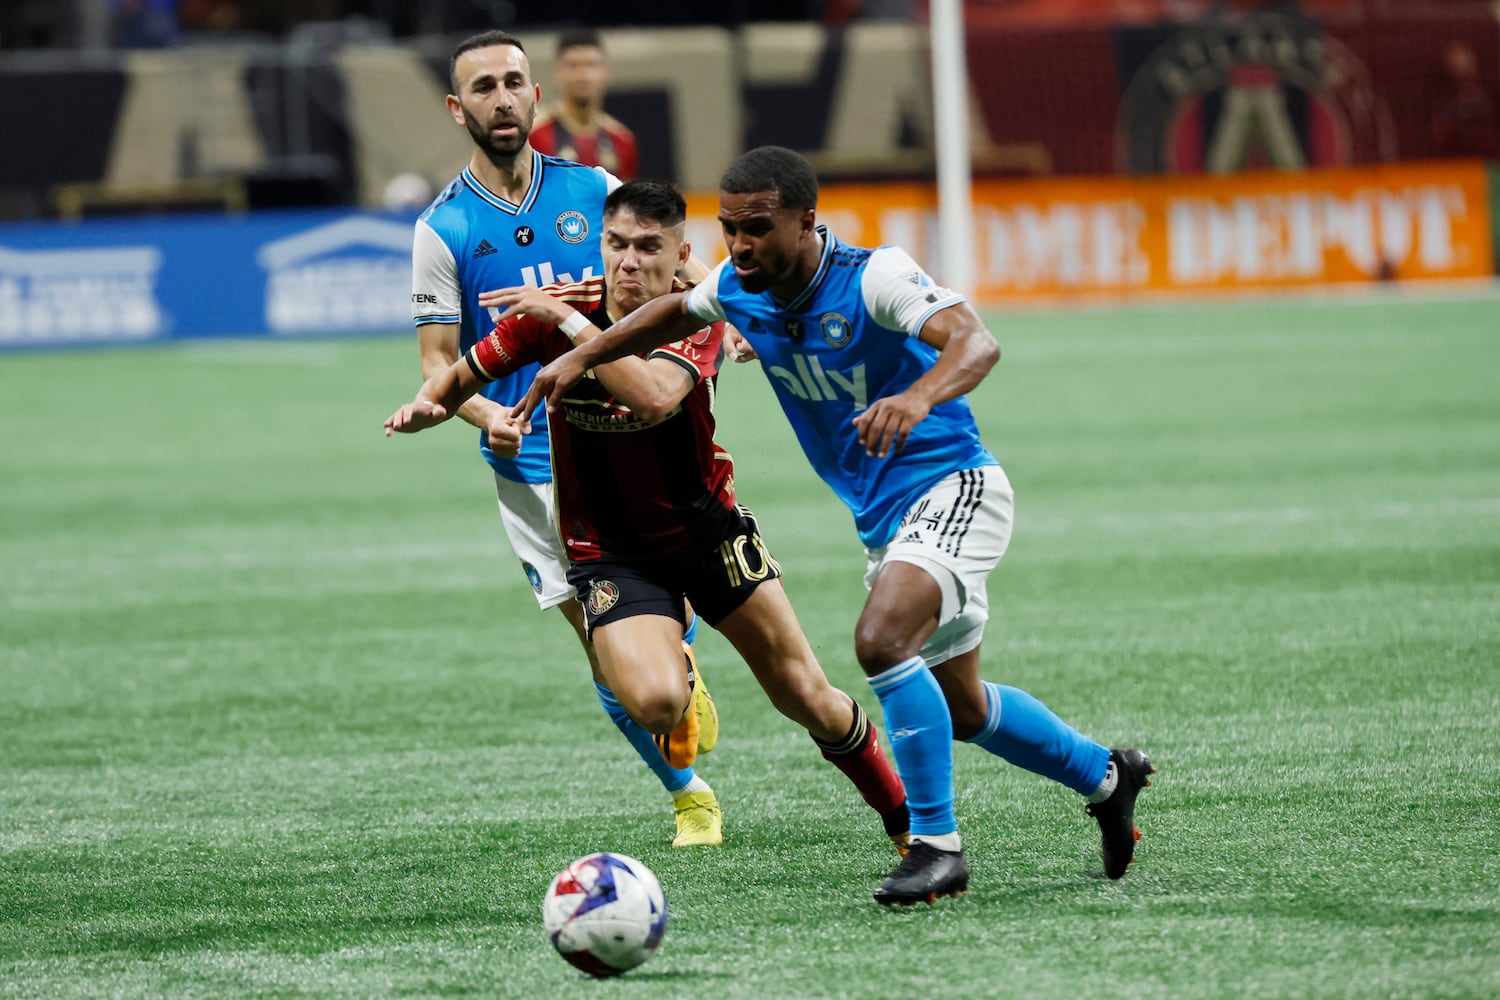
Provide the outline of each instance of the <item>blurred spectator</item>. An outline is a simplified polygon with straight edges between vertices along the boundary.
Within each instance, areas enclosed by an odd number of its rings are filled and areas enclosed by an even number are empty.
[[[240,30],[243,24],[243,13],[237,0],[180,0],[179,11],[182,26],[187,29],[215,33],[231,33]]]
[[[563,33],[558,42],[554,79],[559,91],[559,100],[538,116],[530,137],[533,147],[542,152],[593,166],[602,166],[623,180],[630,180],[638,172],[639,160],[637,143],[632,131],[602,110],[609,74],[602,43],[596,31],[577,30]]]
[[[178,35],[177,0],[111,0],[111,35],[113,46],[124,48],[161,48],[170,46],[176,42]]]
[[[918,12],[914,0],[828,0],[824,3],[821,18],[822,22],[829,27],[840,27],[854,20],[913,20]]]
[[[389,211],[415,216],[423,211],[433,199],[435,193],[432,184],[424,177],[418,174],[408,172],[396,175],[387,184],[383,191],[382,206]]]
[[[1443,53],[1444,75],[1442,90],[1434,105],[1432,124],[1436,153],[1444,157],[1500,158],[1500,119],[1497,115],[1496,100],[1479,73],[1477,56],[1472,46],[1462,41],[1451,41]]]

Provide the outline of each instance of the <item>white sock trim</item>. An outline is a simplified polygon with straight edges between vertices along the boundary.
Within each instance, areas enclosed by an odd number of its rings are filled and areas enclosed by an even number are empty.
[[[712,792],[711,786],[699,776],[695,774],[693,778],[682,788],[671,793],[674,802],[678,801],[689,794],[701,792]]]
[[[947,852],[957,852],[961,850],[961,838],[957,831],[944,834],[913,834],[910,839],[913,843],[920,841]]]
[[[1085,798],[1088,803],[1097,803],[1102,802],[1109,798],[1116,789],[1118,782],[1118,773],[1115,761],[1111,759],[1108,764],[1105,776],[1096,790]]]
[[[867,681],[872,689],[878,695],[888,688],[918,672],[927,669],[926,661],[919,655],[910,658],[887,669],[879,674],[867,677]]]

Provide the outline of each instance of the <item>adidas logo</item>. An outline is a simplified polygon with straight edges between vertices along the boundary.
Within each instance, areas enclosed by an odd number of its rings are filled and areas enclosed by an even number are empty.
[[[496,248],[490,244],[487,240],[483,239],[473,252],[473,258],[478,258],[490,255],[498,252]]]
[[[917,531],[913,531],[903,536],[898,540],[904,543],[921,543],[922,539],[921,533]]]

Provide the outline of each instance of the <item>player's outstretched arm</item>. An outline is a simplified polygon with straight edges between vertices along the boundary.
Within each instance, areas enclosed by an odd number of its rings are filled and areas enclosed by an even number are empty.
[[[598,366],[595,373],[610,392],[644,420],[653,423],[665,417],[691,389],[692,383],[679,366],[671,363],[655,364],[633,354]],[[496,322],[502,323],[514,315],[524,314],[561,330],[577,345],[602,336],[602,332],[570,304],[541,289],[524,286],[484,292],[478,297],[481,307],[502,309]]]
[[[919,333],[919,338],[939,351],[938,359],[931,368],[902,393],[876,400],[854,420],[860,442],[871,456],[883,457],[904,446],[912,428],[927,416],[933,407],[963,395],[975,388],[1000,359],[1000,347],[975,311],[966,303],[959,303],[936,312],[926,320]]]
[[[460,327],[456,324],[428,323],[418,327],[419,349],[423,379],[432,380],[461,360],[460,341]],[[482,396],[472,396],[454,415],[482,430],[487,429],[492,422],[504,413],[505,408]]]
[[[540,370],[522,401],[512,410],[512,416],[525,426],[538,406],[545,403],[549,412],[555,411],[565,391],[577,382],[591,368],[692,336],[705,324],[687,309],[685,293],[671,293],[648,302],[597,336],[579,344]]]
[[[384,421],[386,437],[396,433],[415,433],[446,421],[475,393],[481,384],[464,361],[460,360],[427,380],[419,390],[413,401],[404,405]]]

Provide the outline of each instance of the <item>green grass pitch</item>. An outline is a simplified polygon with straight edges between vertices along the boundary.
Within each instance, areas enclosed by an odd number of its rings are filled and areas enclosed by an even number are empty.
[[[1096,829],[1076,796],[963,744],[956,748],[959,817],[975,875],[970,895],[929,908],[886,912],[868,894],[896,861],[876,822],[800,731],[775,713],[716,634],[699,641],[725,734],[701,768],[725,804],[727,842],[721,850],[672,851],[669,802],[597,708],[576,643],[555,613],[539,614],[500,534],[488,479],[467,426],[386,441],[379,421],[413,391],[417,352],[411,339],[217,344],[0,356],[0,997],[456,996],[635,997],[1494,997],[1500,989],[1500,297],[1463,299],[1366,299],[991,315],[1006,356],[972,402],[1019,495],[1016,537],[993,581],[985,676],[1027,688],[1098,740],[1146,746],[1162,771],[1141,802],[1138,862],[1119,884],[1100,879]],[[847,514],[804,465],[758,371],[734,367],[721,380],[721,433],[829,677],[877,712],[850,652],[863,560]],[[551,954],[540,929],[540,895],[568,860],[601,848],[639,856],[660,875],[672,918],[659,955],[619,981],[593,983]]]

